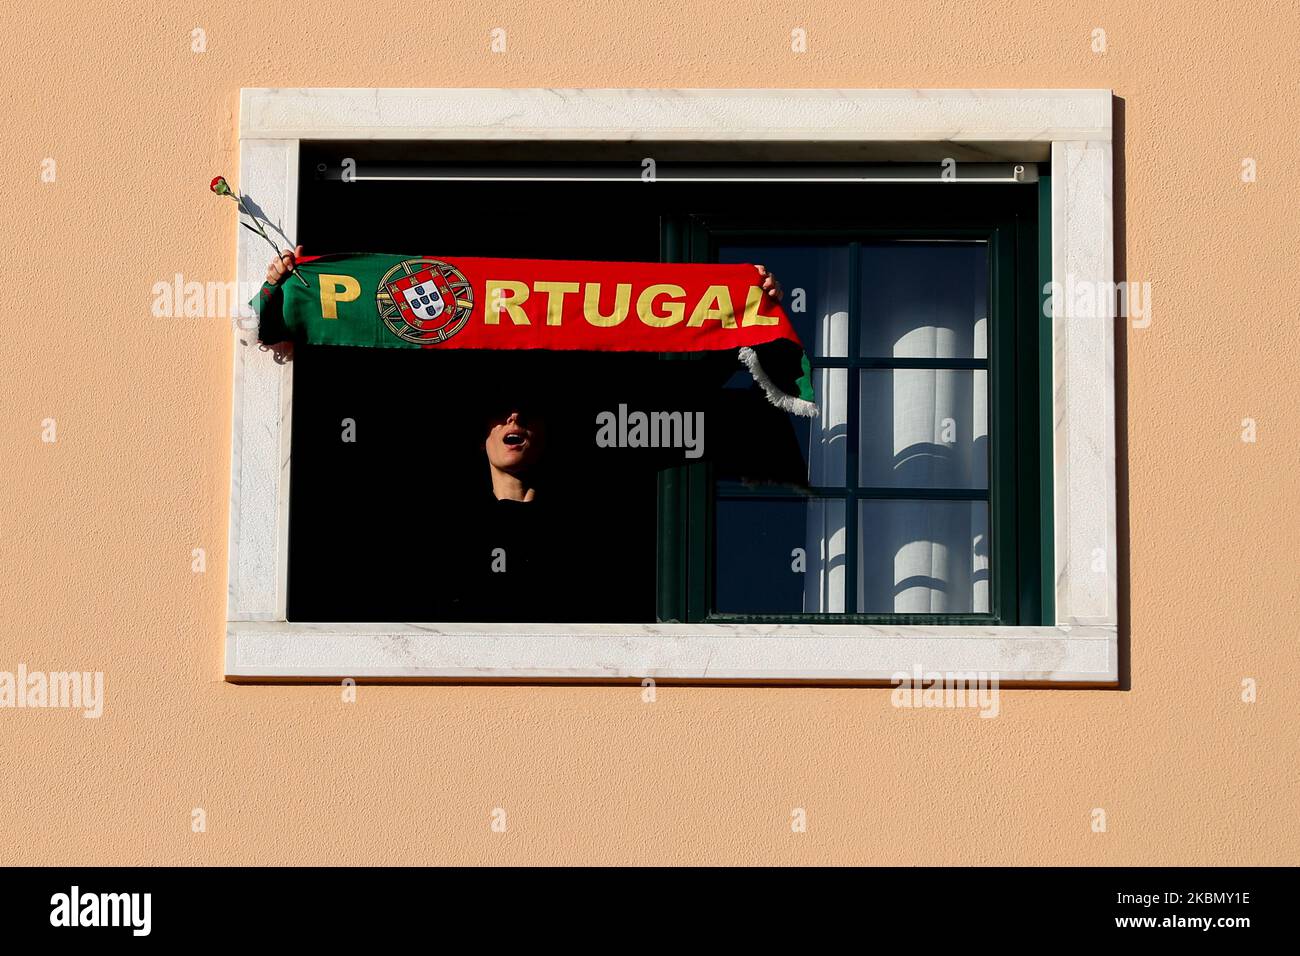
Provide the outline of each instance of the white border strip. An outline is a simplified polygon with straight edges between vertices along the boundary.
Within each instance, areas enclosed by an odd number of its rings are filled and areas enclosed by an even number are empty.
[[[901,672],[982,673],[1004,680],[1071,683],[1112,681],[1115,670],[1114,629],[939,628],[790,625],[539,625],[293,624],[253,623],[233,626],[229,638],[229,676],[250,678],[293,677],[324,679],[389,677],[553,679],[632,678],[717,680],[751,679],[845,681],[888,681]]]
[[[415,89],[282,89],[243,89],[240,120],[240,138],[468,140],[517,139],[703,141],[999,142],[1110,141],[1111,107],[1109,91],[1085,90],[678,89],[674,90],[438,88]]]

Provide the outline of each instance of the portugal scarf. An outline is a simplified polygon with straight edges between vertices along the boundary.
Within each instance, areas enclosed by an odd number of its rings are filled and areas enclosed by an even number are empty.
[[[298,272],[306,282],[292,280],[264,285],[253,304],[259,315],[259,339],[266,344],[292,339],[313,344],[425,349],[521,349],[674,352],[739,349],[739,356],[773,404],[797,415],[816,416],[809,365],[797,335],[781,306],[765,294],[753,265],[639,263],[458,257],[447,259],[374,254],[343,254],[300,258]],[[754,348],[784,340],[800,354],[798,378],[781,385],[766,373]]]

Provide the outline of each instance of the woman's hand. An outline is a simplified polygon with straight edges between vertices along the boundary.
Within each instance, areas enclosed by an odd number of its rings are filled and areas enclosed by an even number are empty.
[[[302,248],[300,244],[292,251],[286,249],[281,252],[279,256],[270,262],[267,269],[266,282],[276,285],[294,270],[297,257],[302,256]],[[293,340],[286,340],[269,346],[262,345],[263,349],[271,351],[277,364],[283,364],[293,360]]]
[[[297,257],[302,256],[302,246],[298,245],[293,251],[287,250],[282,251],[278,257],[272,260],[268,266],[266,278],[267,283],[277,284],[294,270]]]
[[[778,280],[761,263],[754,266],[763,280],[761,284],[766,294],[774,301],[780,302],[783,297],[783,290]]]

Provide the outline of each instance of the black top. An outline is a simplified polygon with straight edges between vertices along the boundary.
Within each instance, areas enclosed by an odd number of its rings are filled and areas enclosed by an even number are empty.
[[[490,494],[478,503],[472,520],[466,523],[465,561],[450,602],[461,609],[457,616],[464,620],[535,622],[574,620],[586,616],[581,556],[570,552],[564,524],[552,503],[542,496],[530,501],[501,500]]]

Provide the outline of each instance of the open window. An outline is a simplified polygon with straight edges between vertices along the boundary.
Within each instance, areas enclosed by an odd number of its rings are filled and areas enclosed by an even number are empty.
[[[778,276],[807,355],[819,416],[804,420],[771,406],[735,354],[487,353],[312,347],[279,365],[242,329],[236,347],[227,676],[231,679],[616,679],[888,682],[901,671],[980,671],[1013,683],[1112,686],[1118,676],[1112,326],[1046,297],[1048,286],[1111,283],[1110,94],[1099,91],[572,91],[561,100],[548,91],[246,90],[241,114],[241,187],[270,219],[312,251],[764,264]],[[492,571],[493,534],[483,535],[482,409],[521,389],[550,417],[549,526],[532,565],[549,584],[538,594],[518,594]],[[625,410],[703,412],[703,450],[597,447],[596,416]],[[266,250],[240,236],[239,277],[247,283],[265,271]],[[339,440],[346,418],[357,440]]]
[[[810,358],[819,415],[811,420],[775,409],[734,352],[649,356],[633,353],[415,351],[308,346],[296,350],[289,536],[288,620],[549,622],[749,621],[1041,623],[1041,567],[1050,564],[1050,545],[1038,523],[1042,490],[1050,487],[1050,464],[1039,452],[1041,406],[1037,248],[1040,198],[1046,183],[1005,166],[1001,181],[962,185],[905,178],[906,167],[879,167],[880,182],[860,182],[861,165],[663,163],[651,185],[628,160],[548,160],[544,149],[525,163],[462,155],[453,163],[406,145],[397,164],[365,143],[304,144],[300,158],[299,239],[308,250],[534,258],[762,263],[782,281],[786,308]],[[482,446],[485,413],[503,401],[545,411],[547,446],[537,508],[500,509],[493,500]],[[691,450],[603,447],[595,442],[597,416],[632,411],[695,415],[704,429]],[[343,176],[350,157],[363,175]]]

